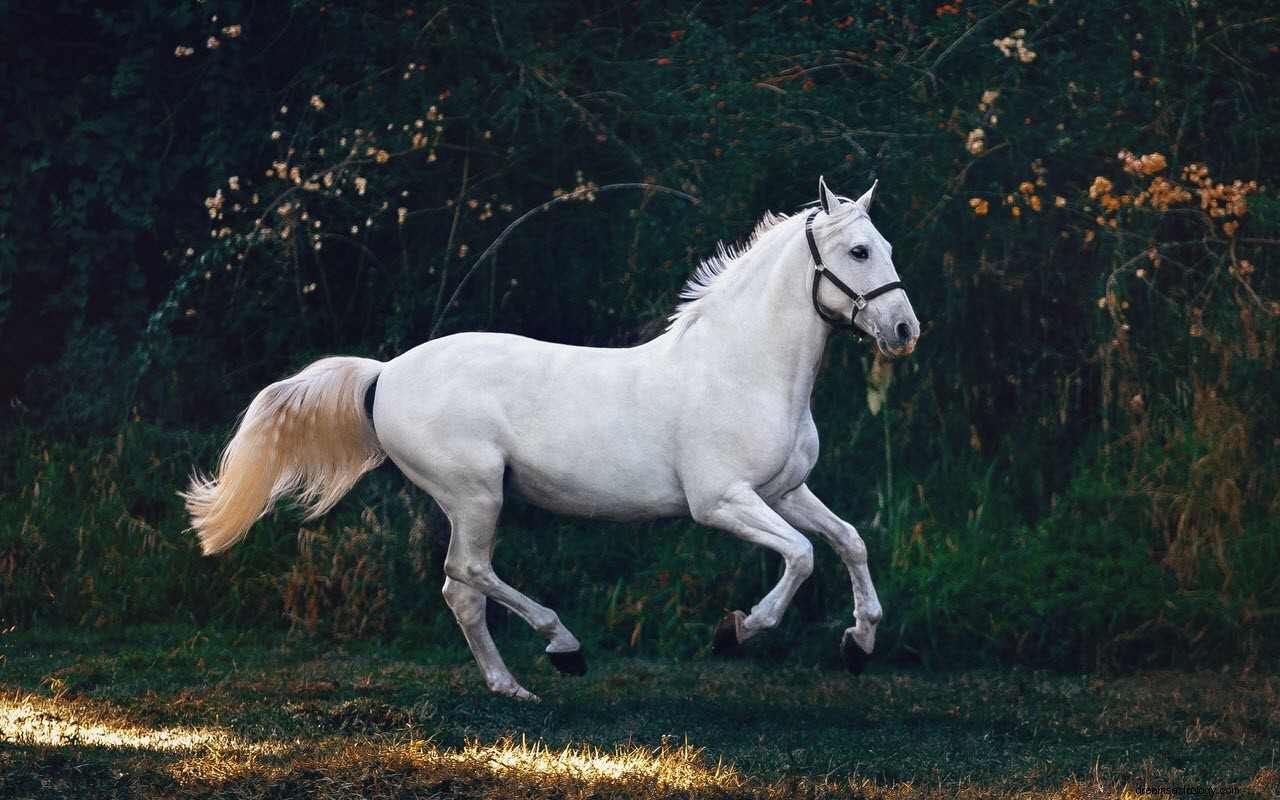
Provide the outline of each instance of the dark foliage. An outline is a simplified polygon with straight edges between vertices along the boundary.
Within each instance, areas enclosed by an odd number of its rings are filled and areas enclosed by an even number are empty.
[[[264,384],[326,353],[390,357],[421,341],[445,313],[444,332],[488,328],[578,344],[625,346],[661,328],[678,285],[717,240],[740,238],[766,209],[791,210],[812,199],[818,174],[851,195],[878,176],[877,224],[890,240],[926,332],[912,360],[891,366],[850,340],[833,341],[815,401],[825,451],[811,484],[833,507],[863,527],[888,613],[886,647],[904,659],[1020,660],[1073,668],[1259,654],[1278,631],[1276,388],[1275,194],[1265,181],[1280,171],[1270,134],[1280,117],[1269,79],[1279,67],[1274,23],[1260,4],[861,3],[847,16],[805,2],[766,4],[736,13],[672,3],[364,3],[136,2],[112,11],[80,0],[27,4],[0,1],[8,54],[1,64],[0,327],[7,469],[0,479],[0,616],[21,624],[118,624],[183,615],[204,623],[302,625],[345,637],[452,631],[438,596],[440,534],[423,499],[391,472],[378,473],[296,547],[297,520],[285,511],[262,522],[249,543],[218,562],[197,559],[174,493],[192,468],[207,468],[237,414]],[[601,642],[678,654],[704,645],[723,607],[751,602],[775,578],[774,560],[686,524],[610,529],[611,553],[594,546],[595,529],[513,508],[499,566],[511,580],[568,613],[608,621]],[[517,215],[562,191],[638,179],[685,189],[703,202],[616,192],[565,205],[521,227],[450,309],[442,305],[478,253]],[[847,583],[835,563],[823,563],[772,646],[793,645],[821,621],[831,653],[847,612]]]

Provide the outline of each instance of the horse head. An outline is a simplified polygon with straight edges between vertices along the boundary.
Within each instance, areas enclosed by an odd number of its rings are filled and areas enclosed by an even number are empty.
[[[813,303],[819,315],[836,327],[858,329],[873,337],[884,354],[891,357],[904,356],[912,351],[920,333],[920,325],[892,261],[892,247],[871,221],[869,211],[877,184],[856,200],[836,195],[820,177],[818,206],[806,218],[806,234],[814,264]]]

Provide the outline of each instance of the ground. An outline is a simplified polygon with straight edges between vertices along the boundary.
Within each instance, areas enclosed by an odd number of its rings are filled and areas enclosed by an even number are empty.
[[[877,665],[857,679],[840,670],[837,656],[820,665],[706,657],[685,662],[617,657],[596,657],[586,678],[558,677],[541,655],[514,655],[512,665],[542,702],[522,703],[489,695],[466,652],[237,638],[230,634],[163,629],[115,635],[64,633],[0,636],[0,797],[426,798],[626,798],[677,797],[932,798],[936,797],[1059,798],[1151,797],[1155,788],[1273,798],[1280,789],[1276,742],[1280,737],[1280,675],[1235,669],[1149,672],[1130,676],[1062,675],[1017,669],[929,674]]]

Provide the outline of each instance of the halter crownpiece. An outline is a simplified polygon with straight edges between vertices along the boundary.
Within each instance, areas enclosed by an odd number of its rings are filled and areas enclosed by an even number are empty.
[[[894,281],[883,285],[864,294],[858,293],[833,274],[826,270],[813,233],[813,223],[817,215],[825,209],[825,197],[823,197],[823,208],[817,208],[810,212],[805,221],[805,234],[815,267],[815,273],[812,285],[812,303],[819,317],[836,329],[859,331],[856,321],[858,315],[870,301],[895,289],[906,289],[902,281]],[[824,277],[854,302],[854,310],[848,322],[841,317],[830,314],[824,310],[818,300],[819,284]]]

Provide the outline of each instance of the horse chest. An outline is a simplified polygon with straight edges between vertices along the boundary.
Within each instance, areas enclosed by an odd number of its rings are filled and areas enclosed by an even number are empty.
[[[807,409],[799,417],[773,408],[773,413],[764,413],[765,405],[761,404],[740,415],[718,417],[714,421],[708,420],[690,462],[709,469],[706,475],[713,483],[721,471],[737,480],[745,479],[766,500],[777,498],[804,482],[817,461],[818,449],[817,430]],[[732,471],[717,469],[732,465]]]

